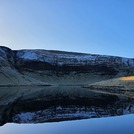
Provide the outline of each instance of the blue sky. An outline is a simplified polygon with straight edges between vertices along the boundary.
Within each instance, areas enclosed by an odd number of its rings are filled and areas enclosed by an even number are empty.
[[[97,54],[110,55],[114,55],[126,57],[134,57],[134,20],[134,0],[0,0],[0,45],[9,47],[13,49],[36,49],[34,48],[43,49],[49,49],[60,50],[81,52]]]

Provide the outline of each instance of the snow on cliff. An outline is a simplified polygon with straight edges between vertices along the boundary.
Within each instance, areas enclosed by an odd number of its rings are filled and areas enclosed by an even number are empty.
[[[96,55],[91,54],[75,53],[59,51],[55,51],[39,50],[19,50],[17,53],[16,57],[21,59],[28,60],[33,60],[33,61],[37,60],[43,62],[47,62],[52,64],[65,65],[89,65],[106,64],[108,63],[113,64],[117,64],[125,66],[129,66],[134,67],[134,59],[128,58],[123,58],[114,56]]]

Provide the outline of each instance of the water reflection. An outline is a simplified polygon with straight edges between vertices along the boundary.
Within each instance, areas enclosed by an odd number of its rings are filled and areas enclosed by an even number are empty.
[[[85,120],[69,121],[57,123],[51,123],[33,124],[28,125],[26,124],[20,124],[22,125],[14,124],[7,124],[3,126],[0,128],[0,132],[3,134],[45,134],[85,134],[124,134],[133,134],[134,130],[134,115],[127,115],[123,116],[115,117],[90,119]]]
[[[81,119],[94,118],[106,117],[111,116],[122,115],[132,113],[134,113],[133,92],[132,92],[125,94],[125,92],[119,93],[116,92],[114,93],[91,90],[86,88],[82,88],[81,86],[49,86],[45,87],[25,87],[19,88],[15,87],[9,88],[1,88],[0,91],[0,125],[3,125],[9,122],[22,123],[34,123],[53,122],[69,120]]]

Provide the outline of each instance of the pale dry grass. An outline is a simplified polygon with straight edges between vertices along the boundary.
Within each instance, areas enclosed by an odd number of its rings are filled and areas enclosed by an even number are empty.
[[[102,88],[106,88],[107,86],[107,89],[112,87],[112,88],[116,87],[117,88],[123,88],[125,90],[134,90],[134,76],[128,76],[126,77],[122,77],[108,80],[94,83],[93,84],[89,84],[88,87]]]
[[[119,80],[126,81],[134,81],[134,76],[129,76],[127,77],[123,77],[119,78]]]

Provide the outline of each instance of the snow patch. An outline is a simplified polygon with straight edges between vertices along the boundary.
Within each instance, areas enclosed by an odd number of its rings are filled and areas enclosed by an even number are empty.
[[[32,52],[28,52],[21,54],[21,58],[32,60],[37,60],[38,58],[36,54]]]
[[[107,63],[119,64],[120,65],[130,66],[134,67],[134,59],[126,58],[117,57],[113,56],[98,55],[86,54],[69,53],[57,52],[52,52],[45,50],[21,50],[17,52],[17,57],[22,59],[31,60],[37,60],[39,61],[51,63],[51,64],[64,65],[68,64],[73,65],[86,65],[88,64],[93,65]]]

